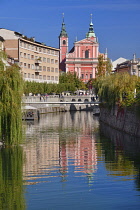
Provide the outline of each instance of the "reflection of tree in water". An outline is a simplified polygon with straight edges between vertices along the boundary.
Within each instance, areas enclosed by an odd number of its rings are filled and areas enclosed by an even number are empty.
[[[15,146],[17,147],[1,148],[0,153],[0,203],[1,209],[14,209],[21,210],[25,209],[25,203],[23,193],[23,184],[22,180],[23,166],[23,152],[21,147]]]
[[[100,138],[102,145],[102,149],[104,153],[106,165],[106,168],[111,172],[110,175],[119,176],[133,176],[135,179],[137,187],[137,190],[140,190],[140,153],[139,155],[140,147],[140,143],[139,139],[136,139],[136,138],[114,129],[106,125],[101,123],[100,125],[101,131],[101,138]]]

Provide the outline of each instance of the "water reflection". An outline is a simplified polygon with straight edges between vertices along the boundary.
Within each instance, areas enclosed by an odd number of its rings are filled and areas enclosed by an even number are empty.
[[[139,170],[140,172],[139,161],[139,142],[129,136],[129,138],[123,137],[116,130],[111,131],[109,127],[102,127],[105,125],[99,124],[99,118],[94,116],[89,112],[66,112],[62,113],[51,113],[41,116],[40,122],[28,122],[26,125],[26,140],[23,148],[25,155],[25,162],[23,168],[24,178],[27,190],[26,197],[29,193],[29,198],[26,199],[28,209],[40,209],[40,202],[42,209],[82,209],[132,209],[135,205],[135,209],[139,209],[139,196],[139,192],[134,189],[133,184],[135,179],[138,190],[140,185]]]
[[[2,148],[0,150],[0,209],[21,209],[21,210],[25,209],[25,205],[23,186],[22,177],[23,179],[23,152],[22,148],[17,146],[18,147]]]
[[[24,172],[27,180],[36,183],[36,182],[30,180],[30,176],[36,178],[41,175],[44,175],[46,178],[52,176],[56,176],[58,170],[63,181],[67,181],[68,167],[69,165],[73,165],[74,174],[78,175],[80,172],[85,174],[89,177],[96,172],[97,168],[97,152],[95,140],[96,130],[99,124],[98,122],[98,118],[94,118],[94,125],[93,123],[93,119],[90,112],[83,112],[83,114],[79,113],[71,112],[73,113],[65,112],[67,113],[51,114],[51,113],[46,116],[42,116],[39,124],[35,122],[33,126],[29,121],[26,131],[27,140],[24,146],[24,150],[26,154],[26,163],[24,166]]]
[[[102,146],[104,151],[106,166],[107,170],[109,170],[111,176],[125,176],[125,180],[126,179],[126,175],[128,179],[135,178],[136,186],[137,189],[140,190],[140,139],[122,132],[114,129],[102,123],[100,123],[101,134],[101,138]],[[107,137],[106,139],[104,138]]]

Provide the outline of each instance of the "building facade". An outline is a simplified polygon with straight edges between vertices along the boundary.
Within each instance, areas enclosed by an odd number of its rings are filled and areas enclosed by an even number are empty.
[[[85,38],[79,41],[75,41],[73,48],[68,52],[68,36],[65,28],[64,19],[63,20],[62,27],[59,38],[60,56],[60,70],[67,72],[76,73],[78,77],[82,79],[84,81],[83,82],[87,83],[89,79],[97,77],[96,76],[97,66],[98,62],[98,58],[101,54],[99,51],[99,44],[93,28],[92,17],[91,20],[88,33],[87,33]],[[107,57],[107,53],[103,54],[102,54],[105,60]]]
[[[130,60],[126,60],[126,61],[121,63],[116,66],[116,68],[115,72],[117,73],[121,73],[126,72],[130,74],[131,75],[135,75],[139,77],[140,77],[140,60],[138,57],[137,59],[134,53],[133,57],[134,58]]]
[[[17,32],[5,29],[0,29],[0,36],[4,38],[4,47],[5,51],[9,57],[13,58],[16,63],[18,63],[21,69],[21,73],[23,76],[24,80],[31,81],[39,82],[54,83],[58,83],[59,81],[59,49],[47,46],[43,43],[38,42],[33,38],[29,38]]]

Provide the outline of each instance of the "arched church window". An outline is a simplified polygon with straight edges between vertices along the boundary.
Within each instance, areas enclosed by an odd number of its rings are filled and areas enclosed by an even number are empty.
[[[86,50],[85,53],[85,58],[89,58],[89,50]]]
[[[66,43],[66,40],[63,40],[63,45],[67,44]]]

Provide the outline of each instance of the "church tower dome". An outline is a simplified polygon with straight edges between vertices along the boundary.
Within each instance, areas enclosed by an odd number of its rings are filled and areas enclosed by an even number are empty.
[[[92,18],[92,13],[91,15],[91,20],[89,28],[89,30],[86,35],[86,38],[96,37],[93,27]]]

